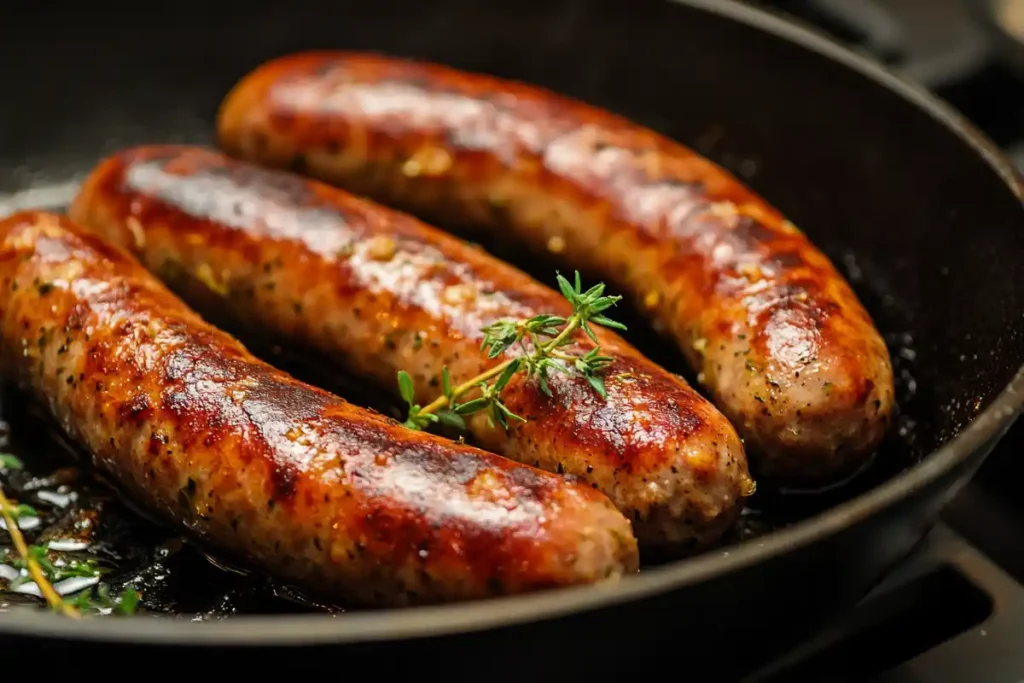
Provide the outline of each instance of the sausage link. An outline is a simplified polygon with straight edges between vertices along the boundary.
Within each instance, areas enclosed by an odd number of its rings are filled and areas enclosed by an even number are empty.
[[[234,338],[202,321],[128,254],[58,215],[25,211],[0,222],[0,360],[4,374],[45,405],[64,430],[91,453],[96,465],[145,507],[204,542],[325,595],[371,605],[397,605],[471,599],[612,579],[637,570],[638,555],[628,522],[605,497],[590,487],[428,434],[411,431],[382,416],[303,383],[255,358]]]
[[[224,297],[222,309],[236,322],[252,321],[293,346],[313,348],[397,395],[396,372],[406,370],[413,377],[417,402],[424,405],[441,395],[441,372],[447,364],[455,386],[522,352],[517,346],[494,360],[481,348],[482,328],[498,319],[526,319],[539,314],[572,315],[571,304],[558,293],[486,253],[410,217],[297,175],[258,167],[200,147],[161,146],[129,149],[103,162],[88,178],[71,210],[72,216],[112,241],[133,250],[190,303]],[[752,485],[739,438],[729,421],[682,379],[644,358],[617,334],[597,328],[602,354],[614,359],[602,373],[608,397],[603,400],[580,373],[549,373],[549,396],[536,381],[517,374],[502,392],[503,401],[526,422],[510,421],[508,433],[484,412],[471,416],[467,426],[481,447],[546,470],[579,476],[605,493],[631,519],[639,542],[683,551],[707,546],[733,524]],[[595,345],[581,330],[566,351],[583,354]]]
[[[817,486],[841,479],[864,465],[887,429],[895,397],[889,352],[865,309],[834,266],[793,224],[727,172],[683,146],[620,117],[536,87],[434,65],[366,54],[319,52],[282,57],[261,66],[240,81],[222,103],[218,124],[219,143],[232,155],[272,166],[287,166],[449,226],[510,234],[536,253],[551,252],[571,267],[595,273],[618,291],[628,293],[653,324],[676,340],[704,386],[741,434],[757,476],[791,486]]]

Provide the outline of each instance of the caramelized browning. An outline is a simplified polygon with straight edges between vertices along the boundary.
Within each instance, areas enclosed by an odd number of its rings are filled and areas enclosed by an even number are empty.
[[[892,365],[885,344],[857,297],[826,257],[780,213],[722,169],[683,146],[617,116],[539,88],[428,64],[363,54],[321,52],[288,56],[269,62],[245,77],[225,99],[219,118],[220,143],[229,153],[268,165],[289,167],[452,226],[507,232],[534,251],[554,253],[568,265],[599,273],[614,290],[629,292],[657,329],[674,337],[722,410],[736,425],[761,473],[780,483],[817,485],[844,476],[864,464],[887,427],[893,405]]]
[[[130,149],[107,160],[92,174],[74,204],[71,214],[109,240],[126,245],[191,301],[222,300],[219,308],[238,321],[251,321],[295,343],[312,346],[390,391],[397,391],[396,371],[407,370],[414,380],[417,401],[424,405],[440,395],[442,368],[448,365],[454,384],[469,380],[506,358],[489,359],[481,347],[481,328],[499,319],[523,319],[542,313],[571,316],[571,306],[561,295],[489,255],[412,218],[294,174],[262,169],[201,148],[160,146]],[[578,477],[605,493],[631,518],[640,542],[673,547],[699,546],[716,540],[735,520],[752,485],[739,437],[723,415],[681,379],[647,360],[617,335],[601,328],[597,334],[604,354],[614,359],[604,374],[608,397],[603,400],[580,374],[550,373],[550,397],[533,381],[517,375],[502,393],[507,405],[527,422],[513,422],[509,433],[480,413],[469,420],[472,433],[483,447],[546,470]],[[582,354],[595,344],[581,331],[566,350]]]
[[[218,549],[247,559],[281,576],[326,594],[375,606],[469,599],[599,581],[637,570],[636,545],[627,521],[604,496],[589,487],[461,445],[401,427],[389,419],[300,382],[251,356],[235,339],[202,321],[121,249],[55,215],[28,211],[0,222],[0,360],[5,374],[46,405],[65,431],[91,452],[97,465],[153,512]]]

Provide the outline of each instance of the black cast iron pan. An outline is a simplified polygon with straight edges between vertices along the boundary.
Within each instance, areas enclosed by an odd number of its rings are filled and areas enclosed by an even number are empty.
[[[96,618],[81,624],[38,611],[12,610],[0,616],[5,652],[24,654],[54,640],[100,650],[126,644],[152,648],[248,647],[235,662],[281,661],[281,648],[303,645],[302,662],[318,656],[381,673],[408,670],[454,677],[517,679],[540,674],[617,676],[669,665],[681,675],[710,660],[719,676],[740,669],[851,605],[911,549],[1017,416],[1024,393],[1024,218],[1019,177],[985,139],[935,99],[805,29],[743,5],[705,1],[602,2],[521,0],[515,3],[362,1],[326,4],[295,0],[288,3],[250,2],[242,9],[182,2],[164,6],[77,9],[62,13],[3,9],[5,35],[0,47],[0,209],[62,206],[97,160],[123,146],[149,142],[213,143],[213,112],[238,77],[268,58],[300,49],[342,47],[417,57],[534,82],[632,117],[697,148],[738,174],[805,229],[845,271],[886,335],[899,376],[900,415],[873,468],[846,487],[816,496],[762,498],[730,544],[689,560],[649,568],[612,590],[579,589],[455,607],[326,615],[257,577],[224,573],[189,548],[172,554],[161,531],[109,498],[101,506],[112,538],[104,542],[117,576],[149,571],[148,614],[130,619]],[[3,403],[12,443],[39,473],[48,473],[68,456],[43,457],[54,446],[43,423],[10,394]],[[638,337],[636,341],[664,364],[683,365],[662,344]],[[84,487],[78,504],[87,505],[93,495]]]

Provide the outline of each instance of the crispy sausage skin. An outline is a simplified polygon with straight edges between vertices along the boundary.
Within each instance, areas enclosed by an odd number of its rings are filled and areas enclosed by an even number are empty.
[[[505,359],[489,360],[481,347],[481,328],[498,319],[520,319],[543,313],[570,316],[572,308],[562,295],[486,253],[406,215],[294,174],[263,168],[197,147],[159,146],[127,150],[103,162],[85,182],[70,214],[114,243],[126,245],[188,301],[199,303],[215,292],[228,299],[224,307],[235,320],[252,321],[292,345],[311,347],[397,394],[396,372],[404,369],[413,377],[417,401],[423,406],[440,395],[442,369],[447,364],[454,385],[467,381]],[[517,375],[501,394],[508,407],[527,421],[510,423],[510,433],[490,422],[486,412],[471,416],[467,425],[480,446],[542,469],[579,476],[606,494],[631,519],[640,544],[686,550],[706,546],[733,524],[752,485],[739,437],[727,419],[683,380],[646,359],[617,335],[599,328],[602,353],[615,359],[603,373],[608,397],[604,401],[580,374],[549,373],[550,397],[533,381]],[[569,351],[585,352],[594,346],[582,331]],[[504,357],[522,352],[517,346]]]
[[[147,508],[216,548],[248,559],[284,578],[342,599],[378,606],[470,599],[599,581],[635,571],[639,560],[628,520],[602,495],[588,486],[437,437],[409,430],[387,418],[305,384],[253,357],[237,340],[200,319],[128,254],[58,215],[25,211],[0,222],[0,358],[5,375],[43,403],[67,433],[91,453],[97,465]]]
[[[789,486],[820,486],[844,477],[866,463],[890,422],[894,396],[892,367],[887,348],[865,309],[830,261],[780,213],[722,169],[683,146],[617,116],[538,88],[434,65],[365,54],[318,52],[281,57],[243,77],[221,105],[218,126],[220,145],[232,155],[272,166],[287,166],[449,226],[509,233],[528,248],[553,252],[568,265],[597,274],[615,290],[629,294],[658,328],[675,339],[718,405],[741,433],[757,476]]]

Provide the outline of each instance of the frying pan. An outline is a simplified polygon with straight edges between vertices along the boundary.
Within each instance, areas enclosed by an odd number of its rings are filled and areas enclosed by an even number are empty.
[[[617,677],[668,665],[684,675],[705,664],[724,679],[849,607],[910,552],[1014,420],[1024,400],[1024,217],[1021,180],[990,143],[936,99],[805,28],[746,5],[705,0],[594,2],[559,0],[397,2],[380,0],[334,3],[291,0],[287,3],[249,1],[242,10],[184,1],[153,7],[80,8],[62,13],[7,9],[0,67],[0,209],[63,205],[97,159],[124,146],[150,142],[213,143],[213,116],[219,101],[237,79],[265,59],[301,49],[344,47],[435,60],[460,68],[530,81],[621,113],[696,148],[736,173],[781,209],[840,265],[887,337],[899,377],[899,417],[871,472],[838,491],[764,504],[783,511],[781,527],[683,561],[652,567],[612,588],[581,588],[457,606],[340,614],[242,615],[206,623],[151,617],[73,621],[30,609],[0,615],[7,653],[27,653],[52,640],[97,652],[131,643],[151,656],[199,653],[204,646],[231,646],[232,663],[280,662],[287,649],[306,645],[297,656],[385,673],[443,671],[446,678],[518,679],[538,675]],[[664,358],[665,343],[645,347]]]

